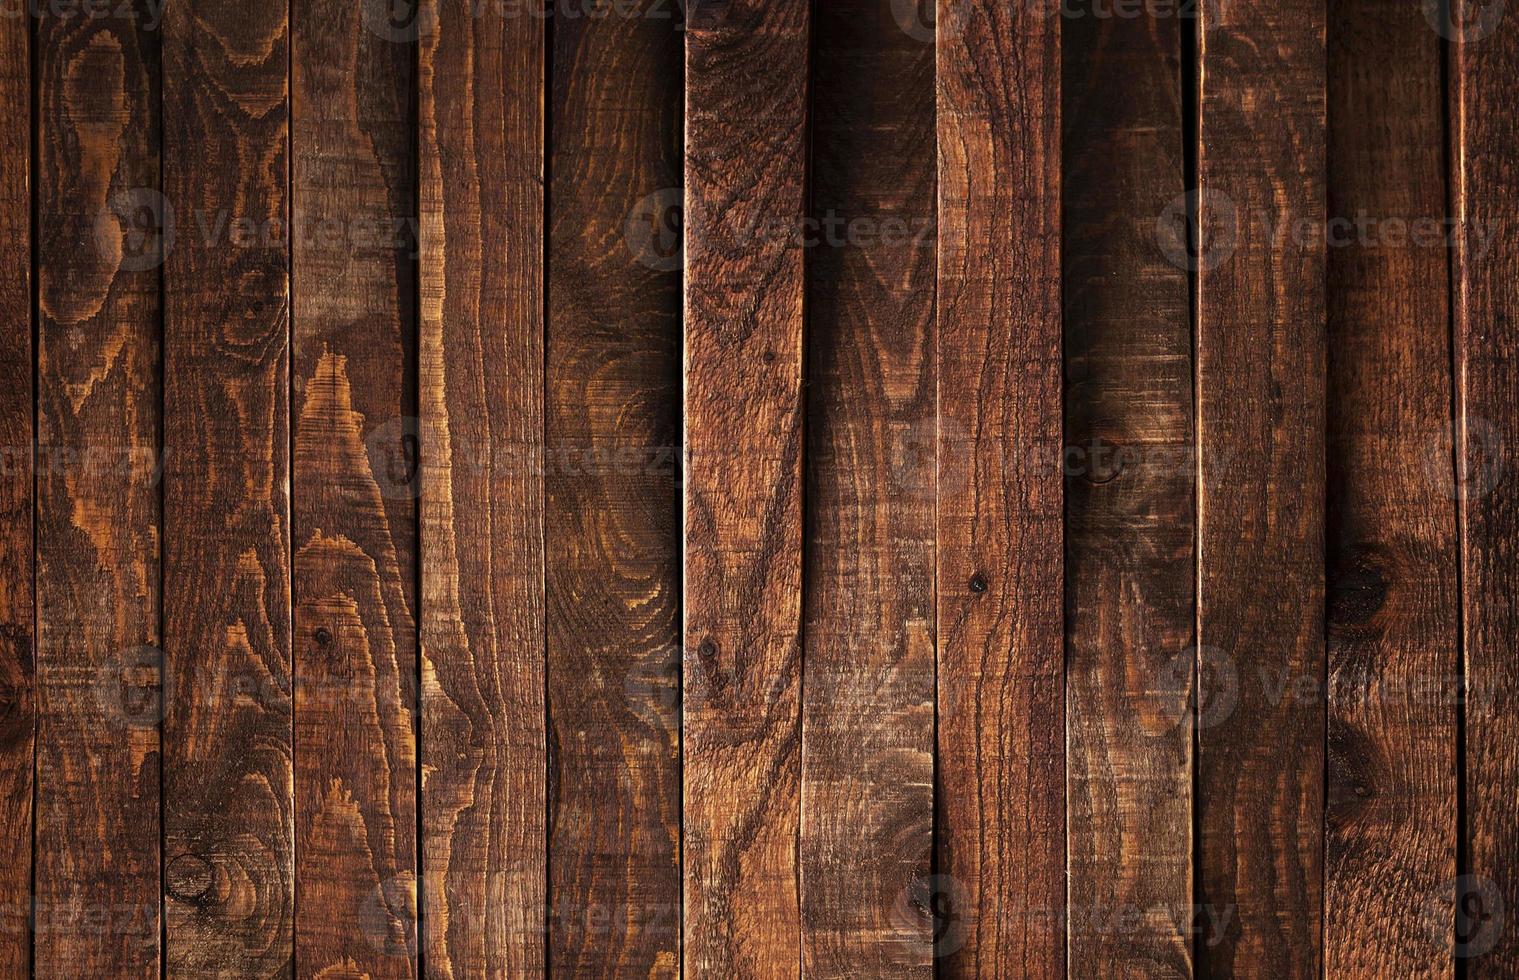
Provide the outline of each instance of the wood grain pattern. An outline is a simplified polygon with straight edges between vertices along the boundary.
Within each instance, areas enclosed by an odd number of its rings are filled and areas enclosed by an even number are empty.
[[[1068,920],[1070,973],[1074,976],[1190,977],[1193,927],[1207,921],[1192,911],[1192,728],[1189,719],[1193,675],[1195,608],[1191,323],[1185,255],[1161,249],[1155,219],[1184,194],[1183,123],[1180,81],[1181,32],[1193,23],[1149,10],[1130,17],[1104,17],[1101,2],[1078,6],[1062,26],[1064,206],[1062,248],[1064,297],[1066,549]]]
[[[684,724],[684,964],[687,977],[795,977],[801,969],[797,853],[800,788],[802,372],[803,249],[795,234],[804,212],[805,140],[809,12],[805,0],[736,0],[694,5],[686,36],[685,276]]]
[[[850,0],[819,6],[814,27],[812,216],[820,223],[810,252],[806,562],[801,851],[803,970],[813,977],[933,977],[933,921],[925,899],[931,889],[933,809],[935,343],[934,292],[933,47],[897,28],[888,0]]]
[[[154,211],[159,177],[158,40],[141,5],[125,18],[43,15],[35,24],[37,107],[37,424],[42,463],[37,482],[38,710],[35,969],[42,976],[159,977],[160,967],[160,500],[159,496],[161,255]]]
[[[1451,207],[1457,226],[1453,314],[1457,424],[1454,491],[1459,502],[1465,699],[1465,825],[1462,829],[1462,875],[1441,899],[1454,905],[1455,951],[1469,980],[1519,974],[1519,815],[1512,790],[1519,782],[1519,677],[1513,668],[1514,638],[1519,632],[1519,409],[1514,396],[1519,380],[1519,250],[1516,246],[1516,205],[1519,201],[1519,177],[1513,164],[1519,139],[1519,28],[1512,10],[1471,4],[1451,6],[1466,19],[1441,22],[1450,41]]]
[[[947,913],[940,928],[945,976],[1062,977],[1065,969],[1064,712],[1062,592],[1060,229],[1060,20],[1036,5],[940,2],[937,22],[939,407],[937,557],[938,705],[938,862]]]
[[[414,177],[411,108],[413,48],[368,27],[361,7],[344,0],[314,0],[292,7],[293,376],[295,416],[292,517],[295,656],[296,970],[300,976],[361,975],[377,979],[416,976],[416,581],[415,378]]]
[[[163,743],[165,957],[168,976],[291,976],[294,925],[289,493],[288,74],[286,9],[248,6],[229,0],[193,0],[167,6],[163,28],[163,183],[179,232],[166,258],[164,358],[164,581],[165,713]]]
[[[680,943],[679,540],[676,474],[680,421],[680,276],[677,251],[668,262],[655,250],[667,207],[679,204],[682,34],[669,6],[650,0],[607,17],[565,17],[554,28],[547,360],[547,511],[548,690],[552,745],[550,974],[576,976],[656,978],[678,976]]]
[[[1325,10],[1321,4],[1204,1],[1201,5],[1199,117],[1200,243],[1196,327],[1199,465],[1199,681],[1197,902],[1233,912],[1223,934],[1196,947],[1200,975],[1318,976],[1321,972],[1324,806],[1324,523],[1325,334],[1324,245]]]
[[[34,591],[33,528],[33,351],[31,305],[30,167],[31,83],[27,17],[0,17],[0,256],[0,330],[0,378],[0,471],[0,975],[24,976],[30,966],[33,763],[35,707],[33,684]]]
[[[481,8],[467,0],[438,0],[423,7],[419,23],[420,253],[420,432],[422,443],[422,707],[423,961],[430,977],[536,976],[545,970],[546,816],[543,512],[543,115],[544,37],[542,20],[492,4]]]
[[[1346,222],[1330,228],[1328,264],[1328,711],[1324,955],[1330,976],[1453,976],[1450,923],[1431,922],[1430,907],[1456,874],[1457,802],[1458,622],[1456,522],[1448,442],[1451,396],[1440,43],[1415,1],[1337,0],[1329,5],[1327,191],[1329,214]],[[1435,231],[1412,237],[1398,225]]]

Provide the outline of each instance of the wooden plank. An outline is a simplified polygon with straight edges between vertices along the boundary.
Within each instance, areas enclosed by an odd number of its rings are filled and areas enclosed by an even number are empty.
[[[161,685],[159,531],[161,199],[159,195],[158,37],[145,6],[126,17],[41,16],[36,22],[37,121],[38,437],[43,461],[37,481],[38,709],[35,966],[45,976],[159,977],[160,970],[160,757]]]
[[[807,506],[801,853],[803,969],[817,977],[933,977],[933,922],[921,899],[932,875],[934,666],[933,597],[935,369],[934,294],[933,46],[898,29],[888,0],[853,0],[819,6],[814,30],[812,213],[820,224],[809,241]]]
[[[1191,332],[1186,254],[1157,241],[1156,218],[1184,195],[1183,114],[1177,72],[1184,21],[1153,7],[1129,17],[1102,16],[1100,1],[1063,21],[1063,257],[1065,393],[1067,733],[1068,763],[1069,968],[1072,975],[1191,976],[1193,929],[1207,920],[1192,910],[1192,727],[1189,723],[1195,637],[1195,520]]]
[[[1031,4],[955,5],[944,2],[937,18],[939,407],[937,559],[938,697],[938,867],[945,915],[939,942],[947,976],[1063,977],[1065,960],[1065,778],[1062,589],[1060,222],[1060,19]]]
[[[801,385],[804,254],[795,233],[805,207],[805,139],[809,12],[805,0],[736,0],[692,6],[686,37],[685,286],[684,715],[684,965],[689,977],[793,977],[801,970],[797,865],[800,772],[802,403]]]
[[[1322,3],[1203,0],[1199,60],[1199,222],[1202,232],[1198,274],[1197,383],[1200,451],[1198,613],[1200,730],[1198,736],[1198,902],[1202,907],[1233,912],[1223,933],[1197,945],[1198,973],[1209,975],[1317,976],[1321,973],[1324,784],[1324,504],[1325,348],[1324,243],[1325,11]]]
[[[314,0],[292,7],[293,385],[293,623],[295,639],[296,961],[299,976],[348,974],[390,979],[416,976],[416,576],[415,383],[414,176],[411,110],[413,48],[365,23],[361,8],[344,0]]]
[[[554,27],[547,361],[548,690],[552,745],[550,974],[643,978],[677,976],[680,942],[679,541],[676,472],[680,425],[680,253],[677,226],[666,225],[680,200],[682,39],[671,5],[651,0],[613,8],[610,16],[562,18]]]
[[[25,976],[30,969],[33,763],[35,708],[33,685],[33,644],[35,617],[33,554],[33,356],[31,302],[31,203],[29,183],[31,127],[31,74],[27,17],[0,17],[0,249],[0,317],[5,335],[0,345],[0,376],[8,379],[0,389],[0,594],[0,870],[0,975]]]
[[[1440,38],[1430,30],[1419,4],[1405,0],[1337,0],[1329,5],[1327,196],[1336,223],[1328,228],[1328,515],[1327,560],[1329,696],[1324,945],[1327,973],[1345,977],[1453,976],[1450,923],[1431,922],[1430,905],[1456,874],[1457,804],[1457,636],[1458,622],[1456,507],[1451,495],[1450,443],[1437,435],[1450,428],[1451,393]]]
[[[1454,301],[1457,471],[1452,485],[1459,502],[1465,695],[1464,772],[1465,805],[1460,876],[1440,898],[1453,906],[1455,953],[1470,980],[1519,974],[1519,930],[1513,927],[1519,903],[1519,818],[1512,788],[1519,783],[1519,680],[1513,667],[1514,638],[1519,632],[1519,469],[1514,462],[1519,440],[1519,410],[1513,393],[1519,386],[1519,257],[1514,216],[1519,190],[1514,164],[1519,128],[1519,25],[1495,5],[1451,5],[1462,18],[1435,20],[1449,46],[1451,145],[1451,211],[1457,225]]]
[[[508,5],[480,8],[469,0],[438,0],[422,8],[419,30],[420,230],[420,433],[423,447],[422,540],[422,708],[423,960],[430,977],[535,976],[545,968],[546,780],[542,462],[543,414],[543,21]]]
[[[165,715],[163,736],[164,864],[167,975],[174,976],[290,976],[293,956],[293,790],[292,781],[289,487],[289,377],[287,21],[284,6],[249,7],[234,0],[191,0],[166,7],[163,26],[163,184],[179,232],[165,262],[164,403],[164,579]]]

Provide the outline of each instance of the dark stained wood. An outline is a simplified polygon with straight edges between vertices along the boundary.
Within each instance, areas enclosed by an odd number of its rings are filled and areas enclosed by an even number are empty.
[[[42,463],[37,482],[38,706],[35,968],[43,976],[159,977],[160,967],[160,497],[160,301],[158,47],[145,6],[129,17],[42,16],[35,25],[37,107],[37,421]]]
[[[937,801],[940,940],[945,976],[1062,977],[1065,969],[1065,776],[1062,591],[1060,228],[1060,21],[1036,4],[943,5],[937,28],[939,386],[937,624],[939,644]]]
[[[1256,975],[1305,978],[1321,974],[1324,806],[1324,520],[1325,337],[1324,246],[1325,13],[1323,6],[1297,0],[1270,3],[1203,0],[1201,14],[1198,166],[1201,189],[1196,350],[1200,458],[1198,607],[1199,678],[1197,903],[1231,913],[1226,930],[1197,943],[1198,973],[1205,976]]]
[[[293,587],[295,644],[296,960],[298,976],[353,975],[400,979],[416,975],[416,565],[415,438],[415,188],[411,112],[413,47],[366,26],[360,6],[344,0],[312,0],[292,7],[293,401]]]
[[[289,506],[288,61],[285,7],[249,6],[230,0],[191,0],[166,7],[163,26],[163,183],[177,232],[165,262],[164,405],[164,591],[165,703],[163,780],[166,962],[168,976],[291,976],[294,915]]]
[[[811,240],[809,279],[807,505],[801,852],[803,971],[817,977],[933,977],[933,921],[921,898],[930,887],[933,824],[934,606],[934,129],[933,47],[897,28],[888,0],[852,0],[818,6],[814,32],[812,213],[821,224]]]
[[[1519,782],[1519,677],[1514,668],[1514,638],[1519,632],[1519,404],[1519,252],[1516,222],[1519,180],[1514,164],[1519,138],[1519,26],[1511,9],[1453,4],[1466,17],[1455,31],[1446,20],[1451,91],[1451,211],[1458,228],[1454,289],[1457,472],[1452,487],[1460,505],[1465,700],[1465,825],[1462,829],[1462,877],[1440,898],[1454,905],[1455,951],[1471,980],[1519,974],[1519,815],[1512,790]]]
[[[535,976],[545,969],[546,795],[542,446],[543,430],[543,21],[509,6],[441,0],[422,7],[419,47],[420,229],[420,435],[422,450],[422,772],[423,962],[430,977]]]
[[[1065,383],[1067,733],[1068,745],[1069,967],[1072,976],[1189,977],[1192,973],[1191,909],[1192,729],[1188,719],[1193,679],[1195,518],[1190,307],[1185,253],[1167,252],[1157,239],[1156,218],[1184,194],[1183,125],[1180,79],[1181,33],[1194,22],[1139,9],[1134,16],[1104,17],[1100,0],[1063,22],[1063,257]]]
[[[33,555],[33,355],[30,286],[31,253],[29,172],[30,168],[31,86],[27,17],[9,16],[0,19],[0,251],[0,313],[4,334],[0,344],[0,494],[0,976],[24,976],[29,968],[32,852],[33,741],[36,710],[33,687],[34,586]]]
[[[801,574],[803,249],[796,235],[804,210],[808,5],[802,0],[734,0],[694,5],[686,27],[685,313],[684,818],[684,966],[688,977],[796,977],[801,958],[797,856],[800,791]]]
[[[678,250],[678,226],[662,225],[680,201],[682,36],[672,6],[649,0],[608,16],[560,18],[554,27],[547,361],[547,512],[548,690],[552,745],[550,970],[551,975],[644,978],[678,976],[680,940],[679,624],[680,556],[676,478],[680,432],[680,253],[659,251],[660,238]]]
[[[1327,973],[1345,977],[1453,976],[1451,920],[1431,922],[1430,905],[1456,874],[1458,657],[1457,537],[1448,431],[1451,403],[1442,90],[1439,42],[1416,1],[1337,0],[1329,5],[1327,192],[1329,213],[1336,218],[1328,243],[1328,516],[1327,559],[1329,696],[1324,945]]]

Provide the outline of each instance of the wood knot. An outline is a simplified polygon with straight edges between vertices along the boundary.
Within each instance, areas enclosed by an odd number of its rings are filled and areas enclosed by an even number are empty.
[[[332,632],[325,627],[319,627],[313,632],[313,637],[318,646],[326,647],[332,644],[334,638]]]
[[[214,882],[214,869],[210,862],[197,854],[180,854],[171,860],[165,870],[165,887],[170,896],[181,902],[198,902],[206,896]]]
[[[968,586],[971,592],[978,595],[986,593],[989,588],[987,581],[982,573],[976,572],[971,577],[969,581]]]
[[[1376,547],[1367,545],[1356,548],[1330,572],[1328,584],[1329,628],[1333,631],[1353,630],[1367,625],[1385,605],[1390,588],[1387,560]]]

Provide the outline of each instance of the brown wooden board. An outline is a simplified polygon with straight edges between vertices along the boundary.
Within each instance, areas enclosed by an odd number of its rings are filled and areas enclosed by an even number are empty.
[[[422,720],[422,960],[429,977],[534,976],[544,970],[547,873],[542,446],[543,435],[544,21],[512,7],[459,0],[436,0],[423,6],[409,29],[419,35],[420,356]]]
[[[946,976],[1062,977],[1065,970],[1065,748],[1062,599],[1060,224],[1060,19],[1038,4],[944,5],[937,20],[938,240],[938,430],[937,597],[938,673],[937,875],[930,901],[944,912],[936,928]]]
[[[36,20],[37,418],[40,465],[37,473],[38,715],[35,871],[35,968],[38,975],[158,978],[160,971],[160,485],[161,198],[159,194],[158,36],[148,7],[136,4],[107,19],[49,13]]]
[[[1456,504],[1452,491],[1450,337],[1440,41],[1415,2],[1337,0],[1329,5],[1327,176],[1328,317],[1327,550],[1328,705],[1324,947],[1327,973],[1347,977],[1452,977],[1452,914],[1430,913],[1457,872],[1458,623]]]
[[[27,17],[9,16],[0,19],[0,318],[4,319],[0,341],[0,522],[0,975],[25,976],[30,967],[32,884],[34,724],[36,708],[33,689],[34,585],[33,449],[34,445],[30,206],[31,72]]]
[[[294,922],[289,509],[288,57],[286,9],[224,0],[189,0],[165,7],[163,27],[163,181],[166,213],[172,212],[176,234],[165,260],[164,393],[163,605],[165,666],[163,751],[165,954],[167,976],[291,976]]]
[[[1450,90],[1450,207],[1458,233],[1453,287],[1456,411],[1454,492],[1459,500],[1465,697],[1464,764],[1464,815],[1460,875],[1438,898],[1454,919],[1454,953],[1470,980],[1519,974],[1519,812],[1514,805],[1514,787],[1519,784],[1519,677],[1514,668],[1514,637],[1519,631],[1519,350],[1519,249],[1516,244],[1519,179],[1513,166],[1519,138],[1519,20],[1496,5],[1452,4],[1450,14],[1433,21],[1448,42]]]
[[[367,23],[364,7],[344,0],[314,0],[292,7],[292,85],[293,493],[292,497],[295,694],[296,889],[296,970],[303,977],[338,971],[379,979],[416,976],[416,571],[415,206],[412,45]]]
[[[802,398],[803,248],[796,235],[805,212],[805,139],[809,12],[805,0],[736,0],[693,5],[686,27],[685,272],[685,417],[683,754],[684,964],[687,977],[796,977],[801,957],[797,856],[800,800]]]
[[[1192,975],[1192,934],[1210,923],[1192,910],[1192,728],[1189,715],[1194,672],[1195,518],[1190,307],[1185,237],[1158,236],[1156,218],[1184,199],[1183,114],[1179,68],[1183,33],[1196,21],[1152,6],[1128,16],[1102,16],[1105,3],[1077,4],[1062,25],[1064,206],[1062,248],[1064,297],[1066,550],[1068,920],[1070,973],[1077,977],[1117,974],[1182,977]]]
[[[1324,272],[1325,10],[1314,3],[1203,0],[1198,64],[1199,170],[1196,355],[1199,467],[1198,625],[1197,902],[1228,925],[1197,940],[1198,974],[1315,977],[1321,972],[1324,808],[1324,553],[1325,307]]]
[[[933,977],[933,922],[922,899],[930,885],[933,829],[935,344],[934,339],[934,134],[933,45],[898,28],[888,0],[851,0],[819,6],[813,30],[812,215],[818,224],[809,230],[806,566],[801,851],[803,970],[814,977]]]
[[[681,561],[676,478],[680,432],[680,336],[681,27],[675,5],[653,1],[611,7],[608,16],[562,18],[554,26],[548,307],[546,500],[548,689],[551,741],[550,974],[572,976],[671,978],[679,973],[680,927],[679,626]]]

